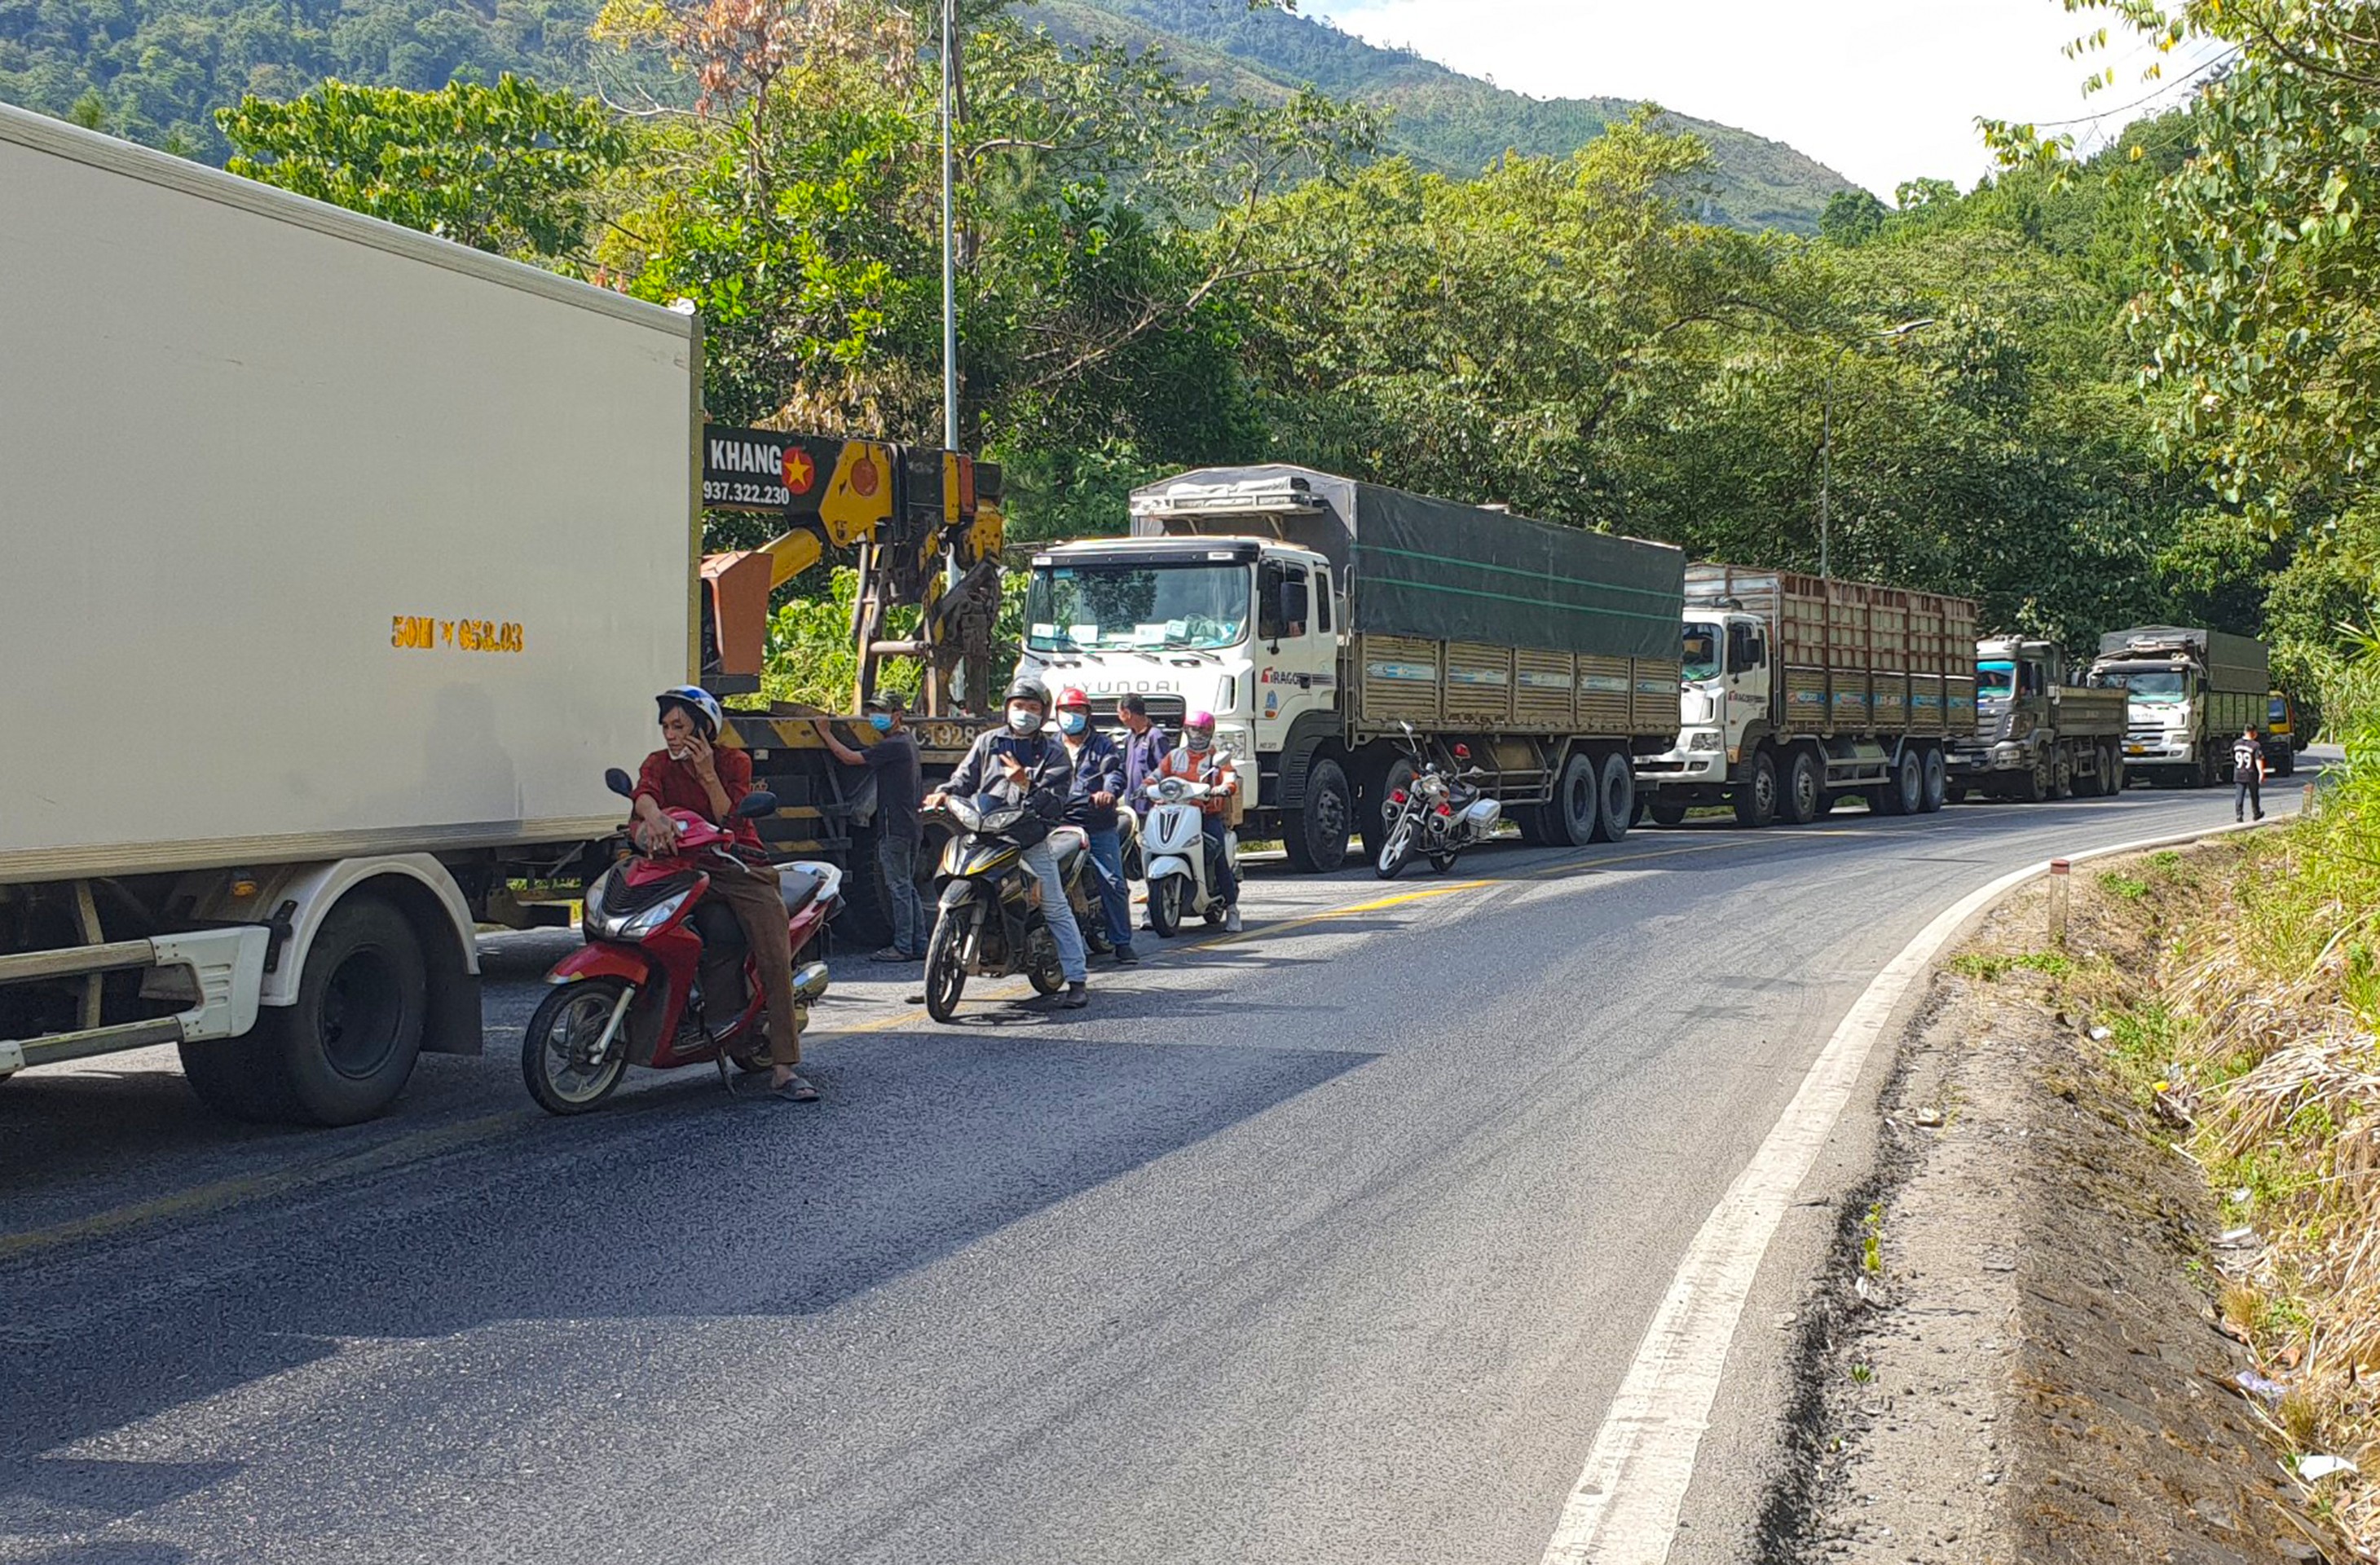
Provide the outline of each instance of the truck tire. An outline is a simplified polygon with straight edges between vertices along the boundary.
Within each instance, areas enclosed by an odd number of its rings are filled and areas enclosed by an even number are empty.
[[[1921,813],[1935,813],[1942,809],[1947,802],[1948,779],[1946,762],[1939,748],[1929,746],[1925,750],[1921,763],[1921,799],[1919,807]]]
[[[878,855],[879,831],[872,826],[853,829],[842,887],[844,904],[832,922],[837,934],[856,944],[856,949],[873,951],[891,944],[893,935],[888,890]]]
[[[2281,753],[2277,758],[2271,758],[2268,751],[2268,770],[2272,775],[2283,778],[2291,777],[2294,772],[2295,750],[2289,746],[2283,746]]]
[[[1763,748],[1755,754],[1750,764],[1745,781],[1733,790],[1732,805],[1738,823],[1745,828],[1759,829],[1772,825],[1778,818],[1779,787],[1777,768],[1772,751]]]
[[[1682,800],[1663,798],[1657,791],[1648,803],[1648,816],[1656,825],[1667,828],[1680,826],[1686,818],[1688,807]]]
[[[1780,822],[1797,827],[1810,824],[1819,818],[1824,797],[1824,769],[1817,755],[1807,746],[1797,746],[1792,749],[1786,763],[1778,815]]]
[[[1533,846],[1562,846],[1562,841],[1556,836],[1550,824],[1550,811],[1547,806],[1523,806],[1507,810],[1507,818],[1513,821],[1524,843]]]
[[[1621,841],[1634,819],[1634,786],[1629,755],[1623,750],[1614,749],[1604,753],[1595,763],[1597,780],[1595,820],[1592,828],[1593,841],[1608,843]]]
[[[1341,867],[1344,863],[1353,814],[1352,795],[1343,769],[1332,758],[1316,758],[1307,773],[1302,808],[1283,814],[1284,843],[1291,867],[1301,873],[1329,873]]]
[[[1599,807],[1597,801],[1600,780],[1597,754],[1582,748],[1573,750],[1562,765],[1552,802],[1548,806],[1556,842],[1583,847],[1597,840]]]
[[[180,1045],[184,1073],[200,1098],[219,1111],[241,1120],[335,1125],[358,1123],[382,1113],[403,1089],[419,1056],[428,1006],[427,964],[418,934],[398,908],[379,897],[360,892],[337,904],[326,916],[307,953],[295,1004],[261,1009],[255,1027],[242,1038]]]
[[[1377,863],[1388,841],[1391,822],[1390,812],[1396,807],[1390,802],[1391,795],[1409,786],[1416,770],[1409,758],[1396,754],[1372,774],[1372,781],[1362,799],[1359,823],[1362,844],[1367,861]]]
[[[2125,761],[2119,745],[2114,741],[2107,741],[2103,744],[2104,793],[2110,796],[2120,795],[2128,784]]]
[[[1905,746],[1886,782],[1875,792],[1876,811],[1885,816],[1900,817],[1918,814],[1924,800],[1924,781],[1922,761],[1915,748]]]

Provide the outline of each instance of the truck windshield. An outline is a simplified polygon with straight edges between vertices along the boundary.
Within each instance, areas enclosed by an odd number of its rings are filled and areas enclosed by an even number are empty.
[[[2179,704],[2188,694],[2183,672],[2169,670],[2128,671],[2118,670],[2103,673],[2096,681],[2103,685],[2126,689],[2130,700],[2150,705]]]
[[[2286,698],[2274,697],[2269,699],[2268,708],[2268,724],[2277,725],[2286,724],[2289,720],[2289,713]]]
[[[1714,678],[1722,672],[1723,633],[1718,624],[1688,623],[1683,625],[1681,677],[1683,682],[1692,683]]]
[[[1250,571],[1245,564],[1185,561],[1176,564],[1050,565],[1034,570],[1026,595],[1027,646],[1036,650],[1132,649],[1218,649],[1243,639],[1250,613]]]
[[[1977,694],[1978,698],[2004,698],[2009,696],[2013,688],[2015,671],[2012,661],[1987,661],[1977,664]]]

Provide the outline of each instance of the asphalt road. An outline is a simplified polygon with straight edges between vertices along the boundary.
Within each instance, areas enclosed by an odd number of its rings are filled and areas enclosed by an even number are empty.
[[[985,985],[959,1027],[936,1028],[882,976],[844,983],[820,1009],[810,1055],[823,1106],[729,1100],[708,1070],[639,1078],[605,1113],[562,1122],[531,1110],[517,1080],[518,1030],[566,934],[491,938],[487,1054],[430,1058],[393,1117],[346,1132],[297,1133],[226,1125],[189,1100],[166,1054],[124,1055],[7,1083],[0,1110],[0,1560],[184,1561],[1334,1561],[1535,1562],[1675,1262],[1865,981],[1934,913],[2000,871],[2058,853],[2228,820],[2229,795],[2135,791],[2113,801],[1971,806],[1905,821],[1847,811],[1811,828],[1755,833],[1699,823],[1583,852],[1491,847],[1441,878],[1253,876],[1244,937],[1186,936],[1132,973],[1097,972],[1088,1012],[1041,1013]],[[1724,1407],[1688,1512],[1701,1558],[1742,1558],[1767,1410]]]

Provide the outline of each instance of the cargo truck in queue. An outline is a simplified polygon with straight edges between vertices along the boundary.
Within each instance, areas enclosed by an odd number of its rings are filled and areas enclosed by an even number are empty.
[[[1679,737],[1675,746],[1638,760],[1636,781],[1647,792],[1646,811],[1657,824],[1675,825],[1697,806],[1727,805],[1745,827],[1807,823],[1847,795],[1861,795],[1878,814],[1911,815],[1938,810],[1947,799],[1949,746],[1974,732],[1975,606],[1967,600],[1894,588],[1718,564],[1697,564],[1685,571]]]
[[[2070,682],[2066,657],[2058,642],[2004,635],[1976,644],[1976,724],[1973,734],[1953,742],[1949,752],[1950,793],[1954,803],[1973,792],[1998,798],[2026,801],[2112,795],[2124,786],[2125,702],[2122,692]]]
[[[2122,690],[2128,706],[2123,748],[2128,776],[2163,785],[2207,786],[2230,780],[2233,743],[2248,726],[2261,727],[2267,721],[2270,696],[2269,656],[2264,645],[2252,638],[2202,627],[2147,625],[2106,633],[2088,677],[2094,687]]]
[[[478,926],[566,921],[568,890],[607,862],[624,811],[602,778],[653,748],[656,691],[698,678],[754,687],[770,589],[824,547],[852,545],[872,575],[862,604],[914,601],[925,615],[916,644],[875,640],[867,660],[914,651],[939,669],[989,623],[978,568],[945,588],[946,565],[997,556],[998,515],[960,457],[752,432],[774,470],[750,474],[752,453],[705,452],[699,321],[680,314],[0,104],[0,510],[8,536],[0,594],[0,1080],[30,1066],[171,1043],[201,1098],[239,1117],[349,1123],[384,1109],[423,1052],[480,1049]],[[772,711],[730,723],[788,809],[760,826],[783,856],[821,846],[863,856],[870,797],[797,715]],[[752,491],[719,499],[780,514],[789,536],[757,551],[700,559],[702,486],[710,467]],[[929,713],[919,727],[943,755],[963,751],[968,721]]]
[[[1020,675],[1087,691],[1100,714],[1132,692],[1172,731],[1191,710],[1215,713],[1219,738],[1255,780],[1250,834],[1280,837],[1297,869],[1336,868],[1354,830],[1375,855],[1384,841],[1382,807],[1413,770],[1402,725],[1451,759],[1460,746],[1531,842],[1581,843],[1619,838],[1633,822],[1634,756],[1669,747],[1677,726],[1677,635],[1682,557],[1676,548],[1562,527],[1289,466],[1192,470],[1134,492],[1131,537],[1070,541],[1032,557]]]

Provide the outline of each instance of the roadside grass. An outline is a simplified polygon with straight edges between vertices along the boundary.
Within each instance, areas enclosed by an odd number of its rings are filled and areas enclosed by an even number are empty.
[[[2192,854],[2160,853],[2095,877],[2111,916],[2160,929],[2163,942],[2154,964],[2047,960],[2058,952],[1961,959],[1972,977],[1993,978],[2023,967],[2040,972],[2171,1144],[2204,1167],[2231,1233],[2210,1257],[2222,1275],[2216,1313],[2250,1347],[2278,1392],[2249,1401],[2292,1469],[2300,1455],[2343,1455],[2362,1470],[2305,1485],[2309,1505],[2380,1559],[2380,719],[2353,735],[2347,772],[2312,814],[2287,827]]]

